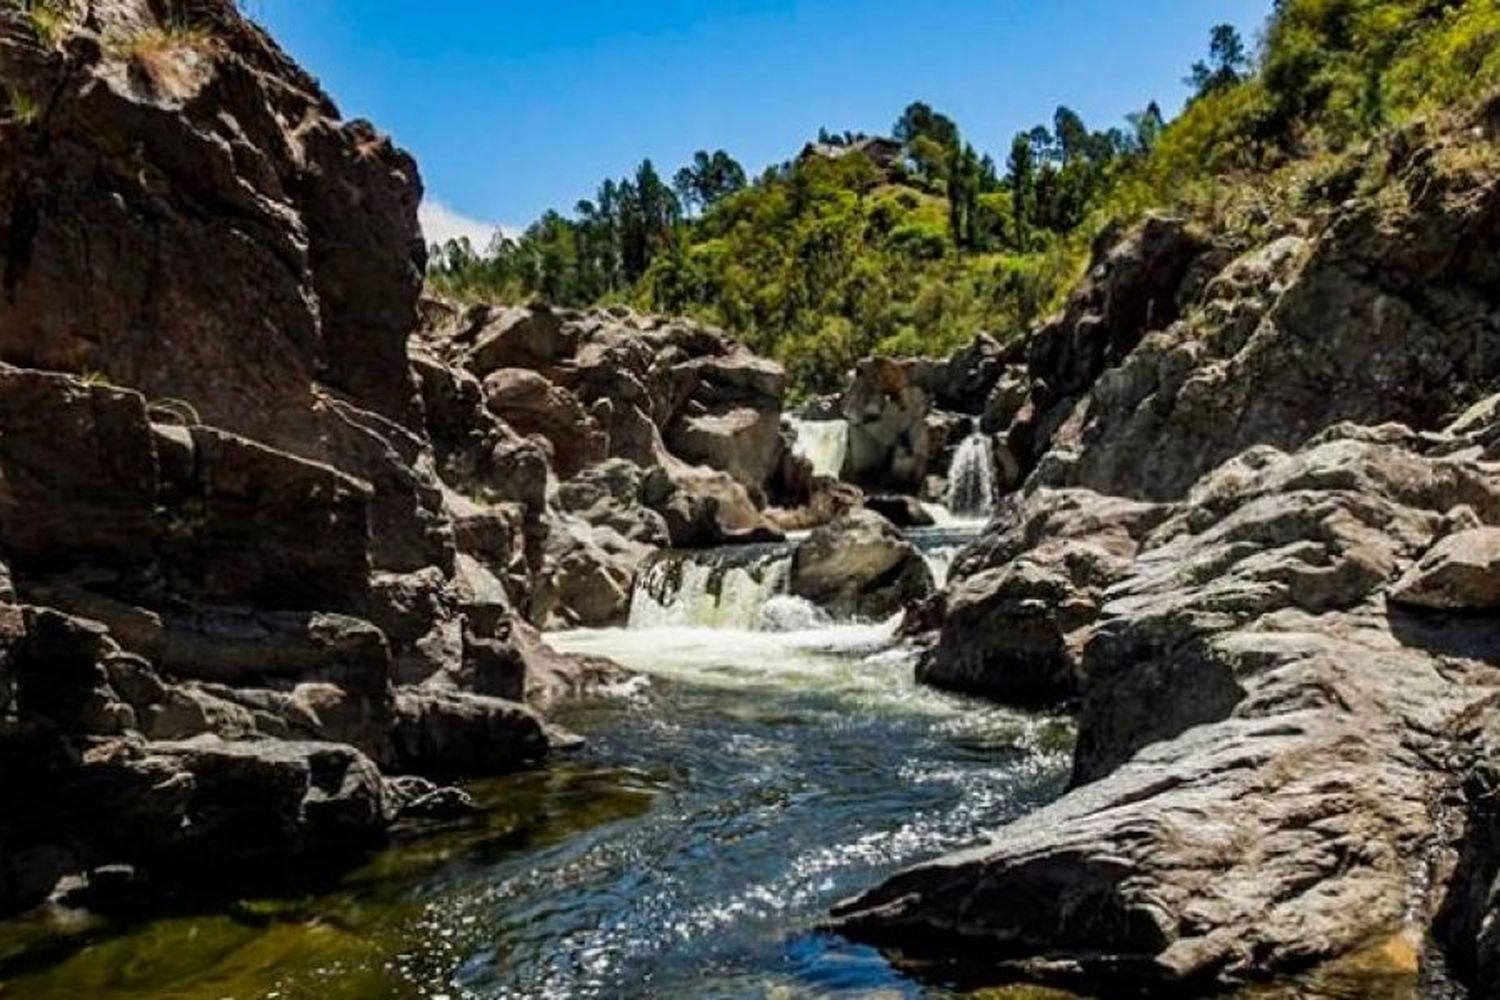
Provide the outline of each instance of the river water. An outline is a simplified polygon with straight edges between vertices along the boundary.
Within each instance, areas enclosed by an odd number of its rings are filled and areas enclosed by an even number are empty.
[[[0,997],[74,998],[369,997],[809,997],[944,996],[942,984],[918,984],[893,971],[876,952],[820,933],[816,925],[831,904],[904,865],[961,846],[1060,793],[1068,768],[1071,727],[1061,719],[1020,714],[925,690],[912,683],[912,653],[894,642],[894,623],[836,623],[780,592],[784,551],[762,549],[695,557],[643,575],[630,628],[555,634],[549,639],[564,650],[610,655],[643,675],[604,697],[560,711],[556,720],[588,738],[586,748],[531,772],[476,784],[486,815],[406,838],[345,874],[296,882],[235,903],[177,899],[125,921],[65,912],[0,925]],[[969,527],[948,526],[919,539],[939,565]]]

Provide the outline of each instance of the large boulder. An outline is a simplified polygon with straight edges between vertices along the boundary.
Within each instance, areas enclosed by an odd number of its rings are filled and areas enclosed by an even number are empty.
[[[1435,931],[1472,977],[1495,961],[1483,928],[1496,863],[1475,760],[1475,730],[1495,724],[1496,624],[1439,600],[1410,613],[1393,602],[1394,592],[1451,562],[1453,552],[1479,552],[1475,532],[1500,523],[1500,474],[1462,447],[1471,440],[1417,435],[1403,428],[1340,426],[1294,453],[1254,448],[1200,480],[1179,505],[1163,506],[1079,493],[1034,492],[1011,511],[1013,527],[960,559],[979,569],[964,585],[993,596],[987,613],[963,617],[970,632],[996,616],[993,674],[1047,677],[1065,662],[1084,696],[1072,792],[970,849],[914,868],[835,910],[834,926],[848,935],[898,949],[898,958],[966,980],[1040,979],[1084,988],[1199,993],[1291,973],[1386,942],[1413,955]],[[1070,576],[1076,553],[1093,549],[1085,562],[1104,571],[1084,621],[1065,621],[1067,604],[1089,576]],[[961,664],[962,635],[955,631],[947,661]],[[1469,795],[1454,793],[1467,774]]]
[[[921,656],[917,678],[934,686],[983,695],[1016,705],[1048,704],[1081,696],[1084,686],[1082,647],[1105,599],[1106,590],[1125,576],[1144,536],[1170,513],[1166,508],[1079,491],[1041,490],[1007,499],[994,520],[1006,529],[982,536],[955,558],[936,644]]]
[[[553,466],[560,477],[569,478],[588,466],[603,460],[608,452],[608,441],[582,403],[570,392],[554,385],[540,374],[522,369],[506,368],[492,372],[484,381],[486,403],[493,414],[523,435],[536,435],[545,440],[551,452]]]
[[[170,863],[178,867],[226,863],[266,863],[360,842],[377,843],[394,815],[378,768],[365,756],[345,745],[274,740],[228,741],[213,735],[144,745],[119,740],[94,747],[60,791],[61,810],[89,828],[82,838],[93,842],[95,855],[126,861]]]
[[[780,434],[781,404],[787,379],[781,366],[741,350],[694,359],[672,368],[674,398],[681,401],[666,428],[666,443],[673,453],[688,463],[705,465],[728,473],[758,499],[763,498],[766,485],[775,470],[784,447]]]
[[[791,594],[807,599],[838,616],[883,619],[903,610],[908,604],[932,594],[934,584],[931,572],[921,554],[891,523],[871,510],[848,510],[801,541],[793,552],[788,586]]]
[[[841,477],[864,486],[914,493],[919,491],[934,456],[927,420],[931,400],[927,392],[913,381],[908,366],[892,359],[873,358],[860,361],[843,401],[843,415],[848,424],[848,443]]]
[[[397,766],[408,771],[464,775],[483,775],[513,769],[540,759],[547,753],[548,739],[540,717],[523,705],[488,696],[429,688],[403,688],[396,693],[396,722],[393,734]]]
[[[1485,527],[1458,532],[1438,542],[1396,585],[1390,600],[1406,605],[1431,609],[1488,611],[1500,608],[1500,529]]]

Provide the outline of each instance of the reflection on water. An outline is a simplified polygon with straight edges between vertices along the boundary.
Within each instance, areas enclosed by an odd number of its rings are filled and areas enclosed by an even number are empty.
[[[948,996],[940,984],[920,984],[894,971],[879,953],[815,931],[828,906],[907,864],[966,844],[1061,792],[1068,769],[1072,727],[1064,720],[1012,712],[915,687],[910,652],[893,644],[894,623],[829,625],[790,605],[765,618],[763,631],[719,630],[689,625],[577,632],[551,637],[562,649],[610,655],[649,674],[649,679],[559,714],[559,721],[590,738],[586,750],[542,769],[473,785],[485,814],[398,840],[339,875],[327,864],[299,874],[299,883],[228,904],[178,898],[125,922],[64,912],[0,924],[0,998],[135,1000],[247,998],[488,997],[847,998]],[[1384,949],[1388,960],[1319,974],[1294,987],[1252,992],[1254,998],[1415,995],[1409,953]],[[978,993],[993,1000],[1050,1000],[1066,995],[1026,986]]]
[[[788,632],[741,632],[689,627],[581,632],[553,638],[564,648],[609,654],[651,673],[651,682],[564,712],[558,721],[590,737],[587,750],[547,769],[478,784],[475,790],[490,812],[424,837],[405,839],[327,885],[234,904],[178,908],[123,924],[66,915],[0,925],[0,996],[46,998],[397,997],[786,997],[931,995],[891,970],[877,953],[813,931],[830,904],[905,864],[973,841],[982,832],[1060,792],[1072,733],[1066,722],[991,709],[914,687],[908,653],[890,648],[891,625],[801,627],[793,614]]]

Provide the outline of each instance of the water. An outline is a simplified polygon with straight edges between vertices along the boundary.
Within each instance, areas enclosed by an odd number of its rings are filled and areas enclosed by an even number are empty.
[[[0,996],[38,1000],[152,1000],[429,998],[698,998],[799,1000],[954,996],[942,983],[918,982],[893,969],[879,953],[816,930],[829,906],[908,864],[962,846],[1061,793],[1069,767],[1072,732],[1068,721],[987,706],[914,686],[910,650],[894,641],[896,623],[840,623],[781,591],[786,547],[762,546],[659,561],[640,580],[634,628],[556,633],[548,639],[562,649],[608,655],[645,673],[610,696],[563,709],[556,720],[589,738],[587,749],[538,769],[471,785],[483,815],[399,835],[391,847],[343,866],[311,865],[249,898],[162,896],[153,908],[113,918],[68,911],[0,923]],[[1287,996],[1413,996],[1414,964],[1382,952],[1363,966],[1311,979]],[[912,533],[929,557],[961,542],[969,529],[947,526]],[[1023,988],[982,994],[988,998],[1062,996]]]
[[[952,564],[961,550],[974,539],[975,534],[985,523],[984,519],[969,519],[956,517],[937,505],[923,505],[930,510],[942,511],[943,516],[935,517],[935,524],[928,527],[909,529],[905,532],[924,557],[933,575],[935,586],[940,589],[946,586]]]
[[[948,475],[947,507],[956,514],[984,514],[993,509],[995,498],[995,463],[989,436],[976,432],[961,442],[953,457]]]
[[[848,443],[848,423],[843,420],[810,421],[793,418],[788,418],[796,433],[795,453],[809,460],[816,474],[838,478],[842,471]]]

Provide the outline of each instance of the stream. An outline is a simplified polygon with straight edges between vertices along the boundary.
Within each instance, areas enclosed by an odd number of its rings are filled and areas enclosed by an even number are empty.
[[[836,623],[784,593],[786,545],[660,555],[640,576],[628,628],[552,634],[557,648],[611,656],[643,675],[603,697],[558,711],[555,720],[588,738],[587,746],[534,771],[474,784],[484,816],[405,836],[349,873],[277,888],[260,899],[163,902],[159,911],[120,919],[57,911],[0,925],[0,997],[55,998],[444,997],[946,997],[941,984],[918,984],[897,973],[876,952],[821,933],[815,927],[830,905],[908,864],[973,842],[985,832],[1061,793],[1068,772],[1071,726],[1062,719],[1027,715],[921,689],[912,682],[912,653],[894,642],[895,623]],[[913,533],[938,574],[974,525],[951,523]]]

